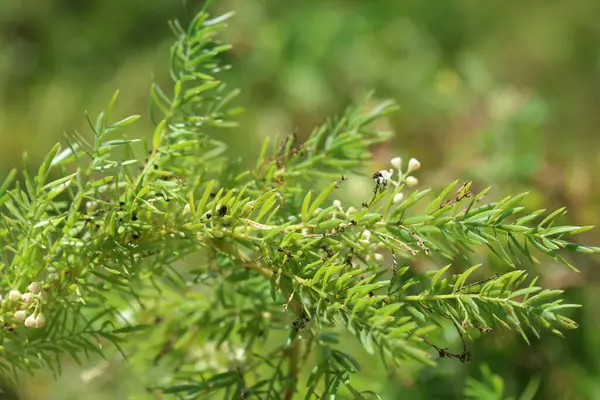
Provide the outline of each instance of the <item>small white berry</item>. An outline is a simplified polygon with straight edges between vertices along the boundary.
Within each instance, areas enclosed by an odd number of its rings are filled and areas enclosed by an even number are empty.
[[[396,169],[400,169],[402,161],[400,157],[395,157],[390,160],[391,165],[395,167]]]
[[[333,201],[333,206],[339,209],[341,209],[342,205],[341,201],[336,199],[336,200]]]
[[[45,326],[46,321],[44,315],[41,313],[39,313],[35,319],[35,327],[37,328],[41,328]]]
[[[418,179],[412,176],[410,176],[406,178],[406,183],[408,187],[412,187],[416,186],[419,182]]]
[[[408,166],[408,171],[409,173],[419,169],[421,167],[421,163],[416,159],[415,158],[411,158],[409,161]]]
[[[35,296],[33,293],[29,292],[22,294],[21,299],[26,303],[31,303],[33,300]]]
[[[396,194],[393,199],[393,203],[399,203],[404,198],[403,193],[400,192]]]
[[[25,319],[24,324],[27,328],[34,327],[35,325],[35,318],[33,314],[31,314]]]
[[[14,317],[17,321],[22,322],[26,319],[27,313],[26,315],[26,311],[22,310],[19,310],[14,313]]]
[[[20,291],[16,290],[12,290],[9,292],[8,299],[11,301],[18,301],[20,298],[21,300],[21,295]]]
[[[383,261],[384,257],[383,255],[379,253],[375,253],[374,256],[375,260],[378,261]]]
[[[34,294],[38,294],[41,290],[41,286],[40,283],[36,282],[32,282],[28,287],[28,290]]]

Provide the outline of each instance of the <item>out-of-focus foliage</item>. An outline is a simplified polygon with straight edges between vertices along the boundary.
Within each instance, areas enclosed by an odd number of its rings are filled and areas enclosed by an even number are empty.
[[[522,3],[461,1],[433,2],[383,0],[378,2],[359,0],[283,2],[276,0],[219,0],[215,8],[238,12],[224,38],[235,46],[228,61],[236,66],[227,78],[233,85],[244,89],[240,101],[248,110],[239,120],[244,129],[227,133],[225,140],[241,155],[258,154],[261,135],[296,133],[306,138],[308,129],[373,87],[379,96],[396,98],[403,109],[392,118],[396,147],[377,148],[382,166],[393,155],[415,155],[433,172],[421,182],[435,186],[457,177],[495,185],[491,195],[497,198],[516,191],[531,190],[527,205],[531,208],[568,206],[571,224],[597,224],[600,207],[600,146],[597,134],[600,116],[596,109],[600,99],[599,2],[592,0],[551,3],[540,1]],[[117,87],[123,93],[114,111],[140,109],[147,103],[148,82],[153,72],[159,82],[167,76],[164,61],[170,40],[165,19],[185,16],[184,6],[177,1],[149,0],[42,1],[2,0],[0,6],[0,177],[17,163],[25,149],[34,161],[60,139],[63,131],[84,130],[83,108],[97,113]],[[478,378],[479,362],[484,362],[504,380],[504,395],[516,397],[525,391],[533,376],[541,376],[538,398],[594,399],[600,397],[600,341],[596,333],[600,326],[600,315],[593,305],[600,301],[598,258],[584,257],[577,265],[583,272],[576,276],[546,261],[537,268],[545,287],[566,289],[567,301],[588,305],[574,315],[581,329],[568,332],[564,341],[547,335],[527,346],[517,337],[496,331],[470,349],[477,359],[463,366],[449,360],[433,371],[407,367],[401,376],[388,377],[380,365],[364,372],[362,378],[376,383],[389,394],[414,399],[463,398],[467,374]],[[76,367],[68,368],[59,382],[37,380],[29,398],[76,398],[85,392],[89,399],[116,397],[135,386],[136,378],[121,370],[106,374],[107,366],[99,364],[82,374]],[[584,242],[599,243],[598,231],[582,235]],[[482,382],[489,387],[490,380],[484,376]],[[458,345],[459,337],[448,337]]]

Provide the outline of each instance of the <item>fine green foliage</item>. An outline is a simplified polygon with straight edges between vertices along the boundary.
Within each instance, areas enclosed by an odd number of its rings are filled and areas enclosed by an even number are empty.
[[[105,357],[115,348],[143,371],[159,364],[170,372],[160,381],[147,382],[148,389],[186,398],[207,398],[213,394],[230,398],[290,399],[297,393],[307,399],[334,396],[341,393],[354,398],[374,398],[377,394],[352,385],[351,377],[361,366],[339,341],[341,328],[356,337],[367,353],[377,355],[391,370],[411,358],[432,366],[437,356],[469,361],[468,341],[495,328],[517,331],[526,341],[550,331],[557,335],[578,325],[562,313],[579,305],[562,303],[560,291],[540,288],[524,269],[546,256],[575,269],[566,259],[566,251],[590,253],[600,249],[575,244],[568,238],[591,227],[559,226],[556,222],[565,210],[526,212],[522,204],[525,194],[485,203],[487,190],[473,194],[470,183],[453,182],[442,190],[412,190],[419,163],[413,159],[404,173],[400,160],[392,160],[393,168],[372,174],[373,194],[363,200],[359,210],[331,200],[340,185],[351,185],[371,158],[370,149],[391,136],[373,127],[373,123],[396,109],[393,102],[386,101],[368,110],[363,104],[324,124],[301,143],[295,136],[266,140],[254,168],[246,169],[229,159],[218,132],[236,125],[232,119],[241,109],[231,104],[238,92],[216,78],[225,68],[219,56],[230,48],[216,38],[229,14],[212,19],[202,10],[185,28],[175,21],[171,26],[177,38],[171,50],[171,89],[152,84],[150,116],[157,127],[150,138],[127,138],[137,115],[115,120],[111,114],[117,93],[97,119],[88,118],[93,140],[79,133],[67,136],[64,146],[56,145],[35,171],[26,158],[22,176],[13,171],[1,186],[0,263],[3,293],[0,368],[8,373],[49,368],[59,375],[63,353],[82,363],[82,357],[95,354]],[[462,270],[449,264],[461,265],[488,247],[507,267],[493,276],[478,265]],[[462,352],[455,354],[437,343],[440,331],[455,328],[463,342]],[[445,267],[424,272],[411,267],[418,257]],[[484,391],[470,382],[469,395]]]
[[[490,400],[515,400],[515,397],[505,397],[505,393],[504,383],[501,377],[492,373],[487,365],[481,365],[481,380],[477,380],[472,378],[468,378],[464,393],[465,399]],[[532,400],[537,392],[540,382],[540,378],[532,378],[523,393],[518,398],[518,400]]]

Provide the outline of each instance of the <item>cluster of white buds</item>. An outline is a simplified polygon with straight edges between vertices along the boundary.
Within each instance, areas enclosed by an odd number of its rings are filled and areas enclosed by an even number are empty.
[[[12,302],[17,302],[22,301],[25,305],[25,309],[20,309],[14,312],[13,316],[17,322],[23,322],[25,327],[32,328],[40,328],[45,326],[45,316],[40,312],[36,312],[37,309],[41,300],[45,299],[45,294],[42,290],[42,285],[38,282],[32,282],[27,286],[28,292],[22,293],[16,289],[10,290],[7,299]],[[31,314],[27,311],[31,309],[35,310]]]
[[[409,187],[413,187],[419,184],[418,178],[408,175],[417,170],[421,167],[421,163],[415,158],[411,158],[408,163],[407,172],[403,174],[402,171],[402,159],[399,157],[395,157],[390,160],[391,165],[397,170],[400,176],[399,181],[397,185],[398,186],[403,182]],[[399,192],[394,198],[394,203],[397,203],[401,201],[403,196]]]
[[[24,322],[25,327],[30,328],[41,328],[45,326],[46,322],[44,315],[41,312],[37,314],[33,313],[27,316],[27,311],[23,310],[18,310],[13,315],[15,319],[19,322]]]
[[[381,247],[381,243],[377,240],[371,241],[372,233],[368,230],[364,230],[358,240],[359,244],[363,246],[368,253],[365,257],[366,261],[373,261],[380,262],[384,260],[384,256],[377,252],[379,247]]]
[[[33,314],[29,315],[24,319],[24,323],[25,327],[30,328],[40,328],[44,327],[46,322],[43,313],[38,313],[37,315]],[[26,313],[22,310],[16,312],[14,316],[17,320],[21,321],[21,319]],[[17,315],[20,311],[24,314]]]
[[[352,215],[356,213],[356,209],[353,207],[349,207],[349,208],[345,210],[340,200],[336,199],[337,200],[334,200],[332,205],[337,210],[334,210],[331,216],[334,218],[338,216],[337,212],[340,212],[347,217],[351,217]],[[315,215],[319,214],[322,210],[323,209],[317,208],[319,209],[315,210]]]
[[[86,208],[88,212],[94,212],[96,209],[98,205],[99,204],[95,201],[87,201],[86,204]]]
[[[367,261],[373,261],[380,262],[384,260],[384,256],[377,252],[379,247],[381,247],[381,243],[376,240],[372,241],[372,234],[370,230],[364,230],[357,242],[362,245],[368,253],[365,257]]]

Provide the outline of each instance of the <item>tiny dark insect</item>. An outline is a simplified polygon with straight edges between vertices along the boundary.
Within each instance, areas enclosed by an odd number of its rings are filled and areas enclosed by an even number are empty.
[[[310,318],[309,318],[304,314],[301,316],[296,320],[292,322],[293,327],[298,331],[306,327],[306,324],[310,322]]]
[[[218,209],[218,213],[219,217],[222,217],[226,215],[228,210],[227,206],[223,205]]]

